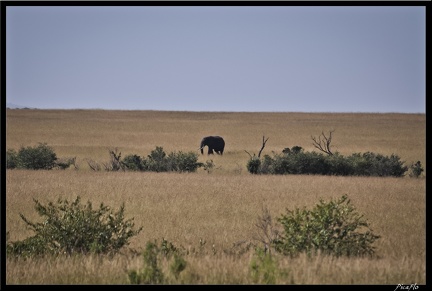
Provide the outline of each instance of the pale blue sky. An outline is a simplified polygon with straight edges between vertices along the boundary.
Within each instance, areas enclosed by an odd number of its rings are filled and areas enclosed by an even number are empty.
[[[249,6],[202,7],[100,6],[61,6],[43,7],[7,6],[6,14],[6,102],[41,109],[62,108],[66,109],[85,108],[147,110],[308,112],[386,112],[425,113],[425,6],[365,6],[315,6]]]

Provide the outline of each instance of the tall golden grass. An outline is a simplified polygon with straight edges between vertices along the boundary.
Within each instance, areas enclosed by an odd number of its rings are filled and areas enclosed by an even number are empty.
[[[143,227],[143,231],[131,240],[129,248],[141,252],[148,241],[165,239],[187,249],[197,249],[205,241],[201,255],[186,257],[188,265],[178,281],[185,284],[253,284],[249,271],[253,252],[235,256],[226,253],[238,242],[253,239],[257,231],[255,223],[263,208],[267,208],[275,219],[289,209],[315,206],[321,200],[337,199],[346,194],[359,213],[364,214],[375,233],[382,237],[374,243],[378,258],[337,258],[325,256],[290,258],[278,256],[278,264],[287,274],[278,278],[277,284],[426,284],[426,231],[425,178],[404,177],[400,178],[317,176],[309,175],[251,175],[247,171],[248,152],[257,154],[261,147],[263,135],[269,139],[262,154],[280,153],[285,147],[300,146],[307,151],[315,151],[310,138],[333,130],[333,150],[345,155],[369,151],[386,155],[395,154],[408,164],[419,160],[426,170],[426,119],[424,114],[296,113],[254,113],[139,111],[71,110],[8,110],[6,112],[6,148],[18,149],[22,146],[34,146],[39,142],[46,143],[54,149],[58,157],[76,157],[78,169],[40,171],[6,170],[6,227],[10,241],[22,240],[32,235],[18,215],[23,214],[32,221],[39,219],[34,209],[33,198],[45,203],[59,198],[73,200],[78,196],[96,206],[103,203],[117,209],[124,201],[127,218],[134,218],[135,225]],[[126,252],[112,258],[97,256],[20,260],[6,259],[6,284],[128,284],[126,270],[143,268],[142,257]],[[87,160],[104,162],[109,160],[108,149],[117,148],[123,157],[129,154],[147,155],[157,146],[162,146],[166,153],[176,151],[197,152],[201,138],[207,135],[222,135],[227,143],[223,156],[200,155],[199,161],[213,160],[215,167],[210,173],[201,168],[195,173],[96,172],[89,169]],[[166,261],[163,270],[169,270]]]

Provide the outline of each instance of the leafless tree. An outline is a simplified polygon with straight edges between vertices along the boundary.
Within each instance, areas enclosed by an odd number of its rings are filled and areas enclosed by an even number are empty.
[[[110,161],[106,162],[102,162],[103,168],[104,166],[105,171],[117,171],[121,170],[125,171],[126,170],[124,165],[121,161],[121,151],[119,154],[117,148],[113,149],[109,149],[108,151],[110,156]],[[101,170],[101,166],[99,163],[92,160],[87,160],[87,162],[90,168],[94,171],[99,171]]]
[[[331,146],[332,137],[332,133],[335,131],[333,130],[329,132],[329,136],[327,138],[324,133],[323,131],[320,136],[319,135],[318,140],[314,137],[312,135],[311,139],[312,137],[314,147],[315,147],[321,151],[329,155],[333,155],[330,148]]]
[[[125,171],[125,170],[124,166],[120,160],[121,158],[121,153],[120,151],[117,155],[118,150],[116,147],[114,150],[110,149],[108,150],[110,155],[110,161],[107,163],[103,163],[104,166],[106,171],[116,171],[121,170]]]
[[[262,216],[258,216],[257,223],[256,221],[255,226],[259,229],[254,238],[258,242],[262,243],[266,252],[270,252],[272,243],[279,238],[280,231],[276,228],[273,222],[271,217],[270,212],[267,207],[263,207],[262,210],[263,213]]]
[[[265,139],[265,137],[263,134],[262,142],[262,146],[258,154],[258,157],[259,159],[262,152],[265,147],[265,145],[269,138]],[[245,151],[252,159],[252,155],[248,152],[245,149]]]

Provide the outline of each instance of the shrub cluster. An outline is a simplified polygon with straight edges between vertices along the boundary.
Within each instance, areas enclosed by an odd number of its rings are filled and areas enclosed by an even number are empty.
[[[401,177],[408,169],[397,155],[392,154],[390,157],[370,152],[362,153],[355,153],[350,156],[346,157],[338,153],[331,155],[325,155],[321,153],[313,152],[304,152],[301,147],[296,146],[291,149],[287,148],[283,150],[282,154],[266,155],[261,159],[254,156],[248,161],[247,166],[248,171],[253,174],[308,174],[354,176],[390,176]]]
[[[151,151],[150,155],[147,156],[147,158],[143,158],[135,154],[126,156],[122,161],[122,165],[124,165],[128,170],[137,171],[170,172],[168,171],[189,172],[195,172],[200,167],[204,166],[204,164],[198,162],[198,156],[196,153],[192,152],[185,153],[180,151],[179,153],[173,152],[167,155],[164,151],[162,147],[156,147],[156,149]]]
[[[108,171],[128,170],[135,171],[142,171],[165,172],[171,171],[184,172],[196,172],[199,167],[203,167],[208,173],[214,166],[212,161],[207,161],[206,164],[198,162],[198,154],[191,152],[173,152],[167,155],[164,151],[162,147],[157,147],[145,158],[135,154],[128,155],[123,159],[121,159],[121,153],[117,153],[117,150],[109,150],[111,160],[107,163],[103,163],[103,167]],[[37,169],[49,170],[54,168],[65,169],[72,165],[78,168],[75,162],[75,158],[70,158],[58,159],[53,149],[45,143],[39,143],[39,145],[34,147],[21,147],[19,151],[12,149],[8,149],[6,153],[6,169],[12,169],[16,168],[21,169],[26,169],[39,170]],[[88,163],[92,170],[98,171],[102,169],[99,163],[89,160]]]
[[[372,243],[381,236],[375,235],[362,215],[358,214],[345,194],[339,200],[327,202],[321,201],[311,210],[295,208],[276,218],[284,230],[275,230],[269,213],[265,212],[263,217],[257,225],[265,237],[265,248],[255,247],[255,254],[250,262],[249,273],[254,283],[263,284],[276,284],[279,278],[288,276],[289,272],[280,268],[272,250],[280,254],[293,257],[303,253],[310,255],[320,253],[328,255],[353,257],[364,256],[373,256],[375,252]],[[40,223],[32,223],[20,213],[24,222],[37,234],[22,241],[6,243],[6,254],[11,257],[28,257],[48,255],[101,254],[114,254],[127,244],[130,238],[138,234],[143,229],[134,230],[133,219],[124,220],[124,203],[118,212],[112,212],[110,208],[101,204],[98,210],[93,210],[90,201],[85,205],[81,204],[79,195],[73,202],[59,199],[56,206],[51,201],[45,206],[35,200],[37,213],[46,218]],[[202,251],[206,240],[200,240],[200,250],[179,248],[163,238],[161,243],[147,241],[145,249],[142,253],[143,268],[126,270],[130,284],[172,284],[183,283],[184,277],[180,276],[187,266],[185,255],[199,254],[207,257],[208,253]],[[163,266],[169,266],[169,272],[165,272]],[[212,253],[217,255],[213,244]],[[248,244],[245,251],[250,249]]]
[[[39,145],[34,147],[21,147],[17,153],[14,149],[8,149],[6,153],[6,167],[9,169],[17,168],[38,170],[41,169],[48,170],[54,168],[56,164],[57,157],[53,149],[45,143],[39,143]]]
[[[372,256],[374,252],[373,242],[381,237],[374,234],[369,225],[362,215],[358,214],[353,206],[351,205],[347,195],[343,195],[339,200],[335,201],[325,202],[322,200],[311,210],[303,209],[287,210],[287,213],[277,219],[283,227],[284,231],[277,239],[273,240],[273,246],[275,250],[286,255],[294,256],[304,252],[310,255],[318,252],[338,256]]]
[[[397,155],[386,156],[370,152],[362,153],[356,153],[346,157],[338,153],[329,155],[313,152],[304,152],[300,146],[295,146],[291,149],[286,147],[281,154],[265,155],[262,159],[254,155],[246,164],[248,171],[253,174],[308,174],[354,176],[389,176],[400,177],[404,175],[406,171],[410,170],[409,177],[419,177],[424,170],[419,161],[409,167],[405,166]],[[116,171],[120,170],[166,172],[173,171],[180,172],[195,172],[201,166],[209,173],[214,166],[213,161],[209,161],[205,164],[198,162],[198,154],[191,152],[173,152],[167,155],[162,147],[157,146],[146,158],[135,154],[128,155],[121,161],[121,155],[110,150],[111,161],[103,166],[108,171]],[[77,169],[75,158],[69,159],[58,159],[53,149],[44,142],[35,147],[23,147],[17,152],[13,149],[8,149],[6,153],[6,169],[12,169],[16,168],[36,170],[40,169],[48,170],[54,168],[65,169],[72,165]],[[97,171],[102,167],[94,161],[88,161],[90,168]]]
[[[35,234],[35,235],[22,241],[11,242],[7,243],[7,254],[13,256],[22,256],[27,257],[37,255],[44,255],[49,254],[54,255],[80,253],[84,254],[91,253],[115,253],[120,250],[123,246],[127,245],[130,238],[138,234],[142,229],[135,230],[132,219],[124,220],[124,203],[117,212],[113,212],[109,207],[101,204],[99,209],[93,209],[90,201],[85,205],[80,203],[79,195],[73,202],[59,199],[56,205],[50,201],[46,206],[34,199],[35,204],[35,209],[40,216],[44,217],[43,221],[38,223],[30,222],[24,215],[20,214],[20,217]]]

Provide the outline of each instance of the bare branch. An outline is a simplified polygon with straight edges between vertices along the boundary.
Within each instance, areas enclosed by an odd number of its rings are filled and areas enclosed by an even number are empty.
[[[317,139],[315,137],[311,137],[314,143],[313,142],[314,147],[325,153],[329,155],[333,155],[330,148],[331,147],[332,135],[332,134],[334,131],[334,130],[329,132],[329,137],[326,137],[324,133],[324,131],[318,138],[318,142]],[[321,139],[321,135],[323,136],[323,139]]]
[[[259,152],[258,157],[259,159],[260,157],[260,156],[265,146],[265,145],[269,138],[265,139],[265,136],[263,136],[263,139],[262,146]],[[249,152],[245,150],[245,151],[250,157],[252,160],[255,156],[255,154],[252,156]]]
[[[261,153],[263,150],[265,146],[265,145],[269,138],[265,139],[265,137],[263,134],[263,139],[262,146],[259,152],[258,157],[259,159],[261,154]]]
[[[251,154],[247,151],[245,149],[245,152],[249,155],[251,159],[253,158]]]
[[[118,148],[113,149],[115,150],[111,149],[108,150],[110,155],[110,161],[107,163],[103,163],[104,166],[106,171],[116,171],[121,170],[125,171],[125,168],[122,162],[121,161],[121,153],[120,151],[117,155],[118,149]]]
[[[255,240],[263,244],[264,248],[266,252],[270,252],[271,245],[279,236],[279,232],[276,228],[275,224],[273,223],[271,215],[269,210],[265,207],[263,207],[262,210],[263,213],[262,216],[258,216],[257,222],[255,224],[258,230],[254,239]]]

